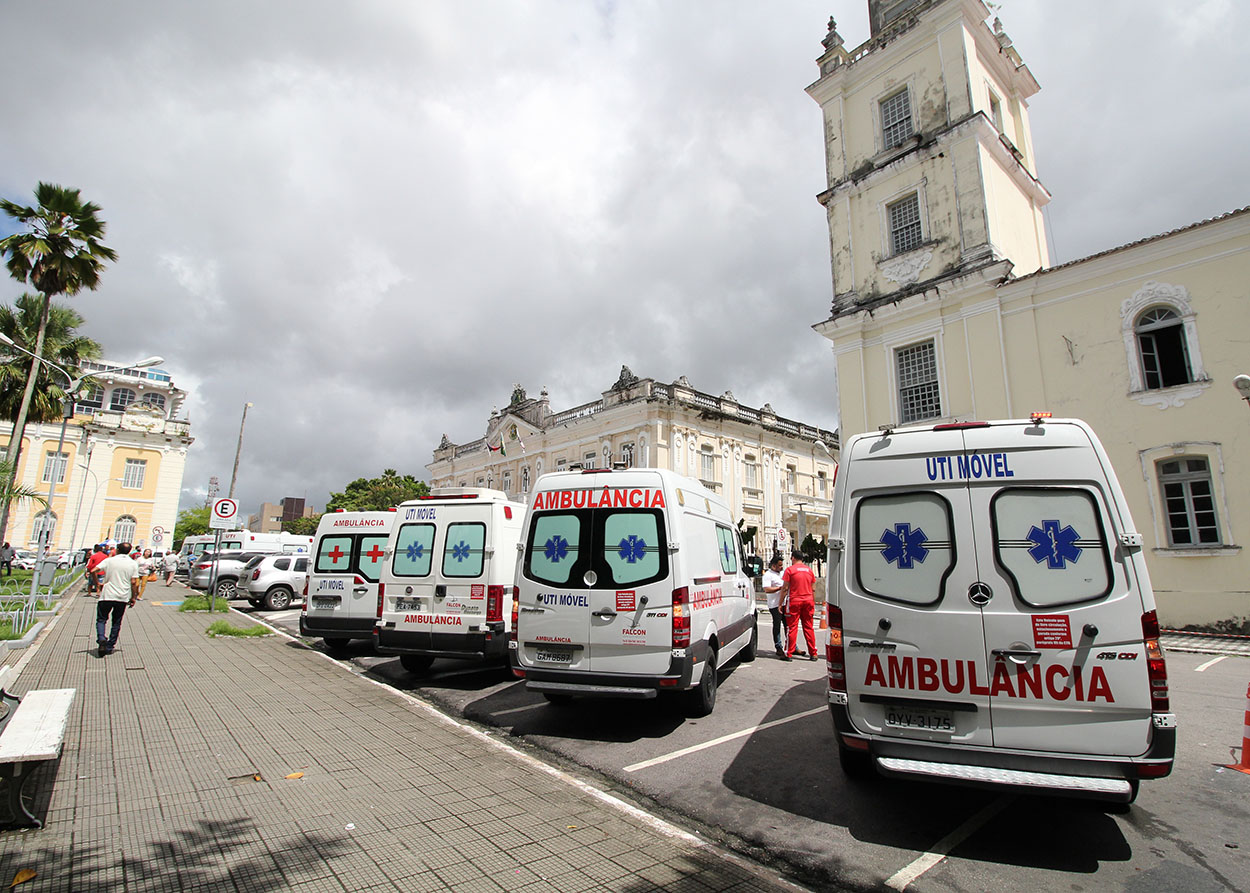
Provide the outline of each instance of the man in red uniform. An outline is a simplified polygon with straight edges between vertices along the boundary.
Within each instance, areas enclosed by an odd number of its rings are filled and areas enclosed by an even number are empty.
[[[788,605],[787,613],[788,623],[788,641],[787,656],[792,657],[795,653],[799,628],[801,623],[808,648],[808,660],[816,660],[815,632],[813,627],[814,607],[814,574],[805,562],[805,556],[795,549],[792,553],[792,564],[784,571],[783,578]]]
[[[108,557],[102,545],[96,544],[93,551],[86,564],[87,594],[94,594],[99,592],[99,579],[96,572],[97,566]]]

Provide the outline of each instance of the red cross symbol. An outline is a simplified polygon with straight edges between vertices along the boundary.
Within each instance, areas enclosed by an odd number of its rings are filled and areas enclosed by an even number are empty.
[[[332,551],[328,555],[331,559],[333,563],[337,563],[346,553],[342,552],[340,548],[336,545]]]
[[[376,544],[370,550],[364,554],[371,559],[375,564],[385,554]]]

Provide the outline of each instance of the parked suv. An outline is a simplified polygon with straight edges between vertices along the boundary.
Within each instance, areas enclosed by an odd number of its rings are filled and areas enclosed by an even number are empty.
[[[247,563],[255,557],[263,557],[271,553],[264,553],[237,551],[218,552],[204,552],[190,568],[189,584],[193,589],[207,590],[214,575],[214,565],[217,565],[215,575],[216,596],[229,599],[236,596],[237,583]]]
[[[286,609],[297,595],[304,592],[308,568],[308,557],[304,555],[283,554],[277,555],[256,556],[245,565],[237,584],[237,594],[243,596],[254,606],[274,610]]]

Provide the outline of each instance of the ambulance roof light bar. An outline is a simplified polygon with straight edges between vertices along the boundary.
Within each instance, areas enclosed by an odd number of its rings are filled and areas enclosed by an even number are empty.
[[[609,468],[592,467],[582,469],[581,473],[584,474],[609,473],[613,470]]]
[[[1030,415],[1030,421],[1036,426],[1040,426],[1043,420],[1052,418],[1052,412],[1032,412]]]
[[[898,427],[897,423],[889,423],[884,425],[880,425],[878,429],[881,433],[883,437],[889,437],[892,432]]]

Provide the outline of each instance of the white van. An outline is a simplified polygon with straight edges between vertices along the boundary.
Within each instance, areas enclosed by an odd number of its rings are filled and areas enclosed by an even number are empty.
[[[275,553],[310,553],[314,537],[283,532],[275,533],[258,533],[246,530],[233,529],[220,531],[220,551],[241,551]],[[214,550],[219,538],[216,533],[186,536],[181,544],[180,555],[184,561],[193,562],[204,552]]]
[[[405,669],[418,673],[428,668],[436,657],[506,659],[517,548],[525,517],[525,504],[510,501],[502,491],[483,488],[438,488],[425,497],[402,504],[386,548],[387,560],[383,568],[377,603],[375,646],[379,653],[398,654]]]
[[[752,581],[745,568],[741,540],[725,502],[697,481],[658,468],[548,473],[537,480],[516,585],[518,593],[511,650],[515,675],[556,703],[575,695],[651,699],[665,691],[686,691],[694,715],[708,715],[715,705],[718,668],[739,654],[746,662],[755,658],[758,636]],[[752,559],[752,572],[759,572],[759,559]]]
[[[1174,760],[1176,720],[1169,707],[1166,673],[1152,591],[1137,531],[1107,455],[1089,426],[1077,420],[1049,420],[1037,413],[1031,420],[960,423],[856,435],[845,444],[836,480],[829,536],[828,697],[843,766],[851,775],[875,768],[887,775],[983,786],[998,785],[1123,802],[1135,799],[1139,779],[1167,776]]]
[[[322,638],[328,650],[341,651],[354,639],[372,639],[376,613],[378,586],[386,545],[398,511],[392,509],[387,511],[339,511],[325,513],[319,522],[304,591],[304,604],[300,619],[301,636]]]

